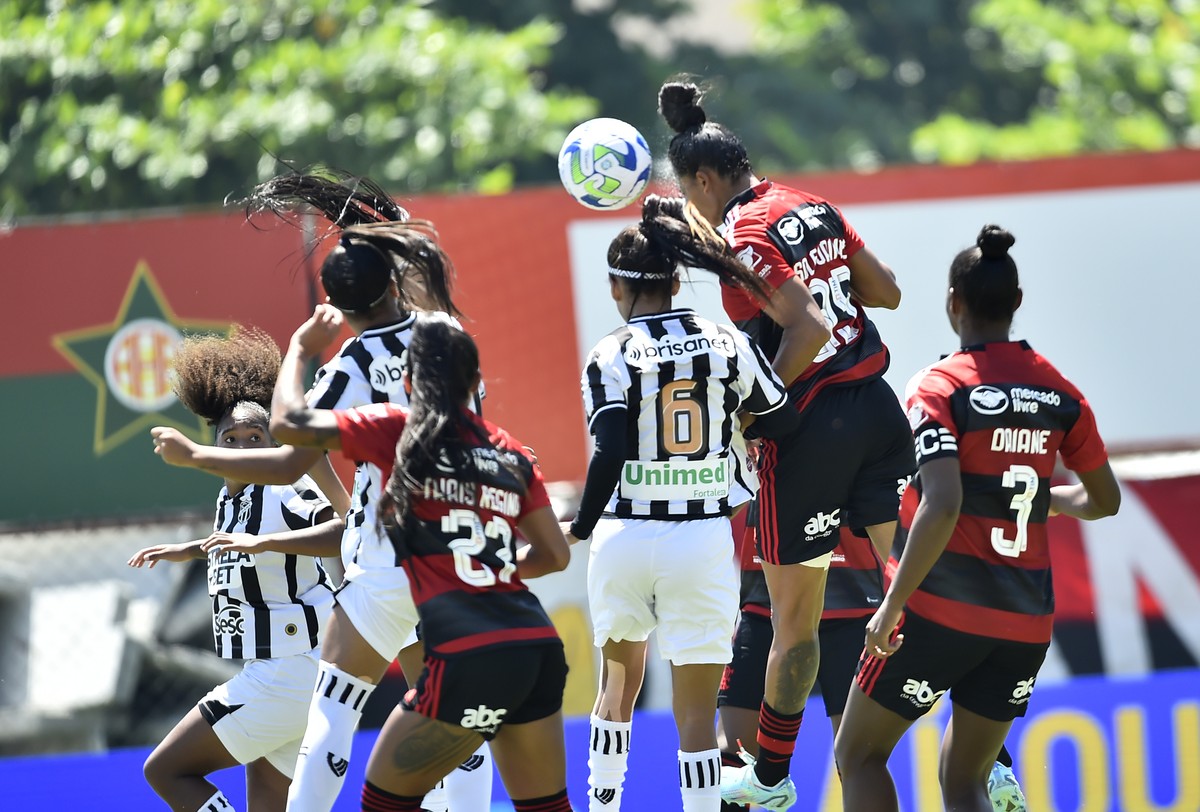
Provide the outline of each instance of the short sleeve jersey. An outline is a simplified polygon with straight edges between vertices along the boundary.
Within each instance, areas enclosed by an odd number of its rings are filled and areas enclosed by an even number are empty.
[[[216,652],[221,657],[235,659],[269,658],[293,655],[313,650],[319,643],[322,627],[333,605],[332,585],[318,558],[275,552],[249,553],[218,549],[209,554],[207,565],[209,592],[212,599],[213,627]],[[223,487],[217,501],[214,531],[262,535],[311,527],[330,504],[308,476],[291,485],[248,485],[235,495]]]
[[[945,551],[908,601],[907,608],[927,619],[967,633],[1020,642],[1041,643],[1050,641],[1054,607],[1050,554],[1046,537],[1050,480],[1059,454],[1067,468],[1076,471],[1092,471],[1108,459],[1090,404],[1076,388],[1025,342],[999,342],[966,348],[925,369],[908,385],[907,404],[919,465],[945,457],[958,457],[964,496],[958,521]],[[903,551],[922,490],[920,470],[902,499],[896,549]]]
[[[470,468],[464,475],[451,472],[428,477],[413,502],[412,515],[404,528],[393,531],[392,541],[397,556],[409,577],[427,651],[441,657],[506,646],[558,641],[557,633],[539,602],[523,583],[515,566],[517,526],[527,514],[550,505],[540,470],[532,463],[520,442],[500,428],[471,413],[470,417],[488,440],[470,435]],[[335,413],[343,452],[390,472],[408,411],[394,404],[380,404]]]
[[[800,410],[825,386],[856,383],[882,376],[888,365],[888,354],[877,329],[851,291],[849,259],[865,246],[861,238],[833,204],[814,195],[764,180],[729,201],[723,226],[724,236],[743,263],[762,278],[774,291],[794,277],[806,285],[824,316],[833,335],[799,379],[787,383],[791,399]],[[760,345],[771,360],[780,346],[782,330],[763,310],[761,302],[739,288],[722,285],[723,306],[730,318]]]
[[[736,414],[742,408],[759,415],[786,406],[786,392],[760,350],[742,333],[732,326],[714,323],[686,308],[635,318],[600,341],[589,354],[580,382],[588,425],[602,412],[618,408],[626,413],[628,443],[622,477],[605,510],[620,517],[687,521],[729,514],[730,504],[746,501],[758,487],[745,461],[745,447]]]
[[[315,382],[307,397],[308,406],[319,409],[343,410],[374,403],[394,403],[407,406],[408,400],[403,385],[407,349],[417,317],[414,313],[395,323],[370,329],[346,341],[338,353],[318,371]],[[391,469],[384,471],[370,463],[355,459],[356,467],[351,496],[351,504],[342,541],[342,557],[347,576],[351,578],[361,569],[394,566],[394,557],[390,544],[377,534],[376,504]],[[449,315],[439,314],[457,327],[462,326]],[[478,397],[475,403],[476,412],[481,411]]]

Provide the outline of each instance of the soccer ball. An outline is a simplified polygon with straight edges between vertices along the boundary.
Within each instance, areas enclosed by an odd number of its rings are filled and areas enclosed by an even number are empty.
[[[582,123],[572,130],[565,140],[558,157],[560,179],[567,191],[586,208],[603,211],[620,209],[635,201],[646,188],[652,170],[652,161],[647,141],[632,125],[620,120],[609,118],[596,118]]]

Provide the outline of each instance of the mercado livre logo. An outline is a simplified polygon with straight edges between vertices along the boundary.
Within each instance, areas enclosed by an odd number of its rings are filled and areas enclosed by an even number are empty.
[[[231,325],[213,321],[183,320],[176,316],[148,265],[141,261],[135,269],[112,323],[85,327],[52,336],[51,343],[96,389],[93,450],[97,457],[133,438],[140,436],[152,425],[172,425],[200,441],[209,440],[210,433],[204,422],[187,411],[172,393],[171,363],[184,333],[227,333]]]

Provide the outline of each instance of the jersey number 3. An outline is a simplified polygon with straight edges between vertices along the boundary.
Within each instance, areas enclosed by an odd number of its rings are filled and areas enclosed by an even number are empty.
[[[1017,557],[1026,550],[1028,538],[1028,523],[1032,510],[1034,498],[1038,490],[1040,480],[1036,470],[1027,465],[1013,464],[1002,475],[1002,485],[1006,488],[1017,489],[1010,502],[1010,509],[1016,512],[1015,520],[1016,530],[1015,538],[1009,539],[1005,537],[1003,528],[995,527],[991,531],[991,543],[996,552],[1005,557]]]

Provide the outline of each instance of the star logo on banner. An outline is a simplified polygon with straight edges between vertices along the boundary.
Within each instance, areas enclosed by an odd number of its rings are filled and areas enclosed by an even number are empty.
[[[175,315],[147,263],[138,262],[113,322],[58,334],[51,338],[51,343],[97,390],[93,452],[98,457],[157,424],[174,426],[198,441],[208,441],[210,433],[204,421],[189,412],[173,394],[171,364],[184,332],[229,333],[230,325],[226,323],[180,319]]]

